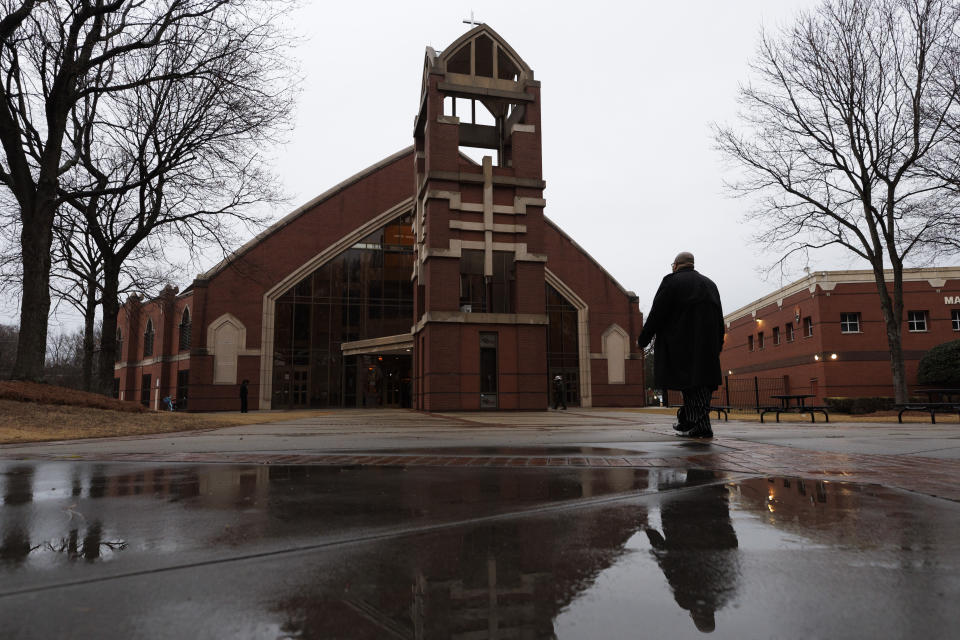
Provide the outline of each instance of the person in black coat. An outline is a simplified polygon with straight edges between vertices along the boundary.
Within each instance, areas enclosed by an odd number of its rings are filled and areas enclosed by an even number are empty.
[[[674,260],[672,273],[664,277],[657,292],[638,339],[640,349],[645,348],[655,336],[654,373],[657,388],[681,390],[683,397],[683,407],[678,414],[678,424],[673,427],[683,435],[691,437],[712,437],[709,409],[711,394],[722,382],[719,355],[722,349],[725,331],[721,302],[717,287],[711,280],[694,270],[694,256],[688,252],[681,252]]]
[[[707,633],[716,630],[715,613],[732,602],[737,593],[742,572],[736,532],[730,519],[728,487],[722,484],[715,484],[719,476],[714,471],[689,469],[685,485],[691,489],[668,497],[661,502],[660,515],[663,533],[651,528],[645,529],[653,555],[668,581],[677,604],[689,613],[698,630]]]
[[[240,402],[241,407],[240,409],[241,413],[248,413],[248,387],[249,381],[246,379],[244,379],[241,384],[239,392]]]

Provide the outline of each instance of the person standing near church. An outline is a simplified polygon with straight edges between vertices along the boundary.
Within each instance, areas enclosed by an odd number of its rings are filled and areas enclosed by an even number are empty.
[[[713,392],[722,382],[719,356],[723,345],[725,328],[719,292],[712,280],[695,271],[693,253],[680,252],[672,263],[672,273],[663,278],[637,341],[640,348],[644,348],[655,338],[654,373],[657,388],[681,390],[684,405],[678,413],[678,422],[674,427],[683,437],[713,437],[710,419],[710,400]]]
[[[564,396],[564,383],[561,375],[555,375],[552,383],[554,400],[553,405],[553,409],[556,410],[561,406],[565,411],[567,408]]]
[[[241,384],[239,393],[240,401],[241,408],[240,409],[241,413],[248,413],[248,388],[249,380],[244,379]]]

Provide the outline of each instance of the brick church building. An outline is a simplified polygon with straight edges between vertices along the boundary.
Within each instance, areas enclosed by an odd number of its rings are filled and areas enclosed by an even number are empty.
[[[642,405],[642,361],[634,342],[643,322],[637,300],[546,216],[541,157],[540,84],[525,61],[493,29],[479,24],[441,52],[427,47],[412,145],[368,167],[290,213],[181,291],[169,287],[153,300],[129,299],[118,317],[120,347],[115,378],[117,396],[158,408],[166,395],[177,398],[181,408],[200,411],[237,409],[240,383],[249,379],[250,409],[317,407],[410,407],[426,411],[495,409],[544,410],[550,401],[550,381],[561,375],[568,407]]]

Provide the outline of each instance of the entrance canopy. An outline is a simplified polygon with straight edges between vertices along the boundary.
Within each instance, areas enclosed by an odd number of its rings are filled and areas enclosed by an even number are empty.
[[[344,356],[372,354],[407,354],[412,352],[414,342],[411,333],[398,335],[346,342],[341,343],[341,350]]]

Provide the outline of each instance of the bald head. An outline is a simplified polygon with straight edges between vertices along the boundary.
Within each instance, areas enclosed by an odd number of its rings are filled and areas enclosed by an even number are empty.
[[[681,268],[694,267],[694,257],[692,253],[688,252],[680,252],[676,257],[673,263],[673,268],[674,272]]]

